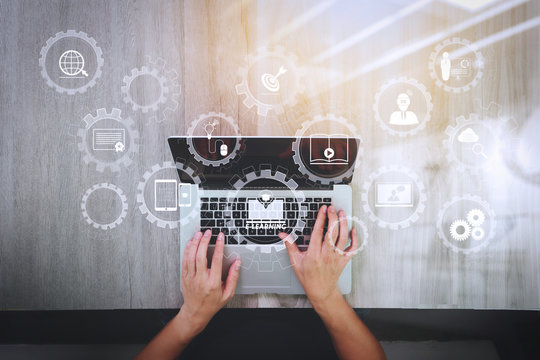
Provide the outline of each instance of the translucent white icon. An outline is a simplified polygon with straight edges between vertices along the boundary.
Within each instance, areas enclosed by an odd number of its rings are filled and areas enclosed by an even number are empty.
[[[226,144],[222,144],[220,147],[220,154],[225,157],[226,156],[228,155],[228,146]]]
[[[383,183],[376,183],[376,196],[375,207],[413,207],[412,182],[405,183],[391,182],[385,182]]]
[[[469,127],[464,130],[458,135],[458,141],[462,143],[475,143],[470,150],[476,155],[481,156],[488,160],[488,155],[484,153],[484,145],[479,142],[480,138],[472,128]]]
[[[192,185],[194,184],[188,183],[180,183],[179,186],[179,194],[180,192],[179,201],[179,207],[191,207],[192,205]]]
[[[315,134],[310,136],[310,164],[315,165],[347,165],[349,162],[349,136],[342,134],[333,134],[329,135],[325,134]]]
[[[278,77],[286,73],[287,71],[282,65],[279,70],[276,74],[264,73],[261,77],[261,81],[264,87],[268,90],[272,92],[276,92],[279,91],[280,87],[280,83],[279,82]]]
[[[84,70],[85,62],[84,58],[81,53],[75,50],[67,50],[59,57],[58,63],[60,70],[67,76],[63,76],[60,78],[79,78],[88,77],[88,73]]]
[[[410,97],[405,93],[400,93],[397,97],[396,102],[398,106],[399,110],[392,112],[389,123],[392,125],[415,125],[419,123],[418,119],[416,115],[413,111],[407,111],[411,103]]]
[[[474,240],[482,240],[485,235],[485,230],[481,227],[484,222],[486,217],[484,212],[477,208],[473,208],[467,213],[466,220],[462,219],[457,219],[453,221],[450,225],[449,230],[450,235],[454,240],[459,241],[465,241],[471,238]]]
[[[268,190],[263,190],[259,192],[258,197],[258,201],[266,208],[273,202],[274,198],[272,191]]]
[[[177,180],[173,179],[156,179],[154,182],[155,207],[155,211],[176,211],[178,207],[177,186]]]
[[[208,140],[210,140],[214,131],[219,124],[215,119],[210,122],[207,122],[204,126],[204,131],[206,132]]]
[[[100,128],[98,129],[93,129],[93,150],[106,150],[118,152],[124,152],[125,148],[125,129],[121,128]]]
[[[441,59],[441,72],[443,81],[448,81],[450,77],[451,61],[450,61],[448,52],[443,52],[443,55]]]

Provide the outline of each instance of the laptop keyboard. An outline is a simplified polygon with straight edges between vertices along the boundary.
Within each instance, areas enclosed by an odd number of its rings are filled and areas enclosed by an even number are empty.
[[[280,239],[276,236],[283,230],[270,227],[255,228],[247,225],[251,221],[249,205],[253,198],[241,198],[229,199],[225,197],[201,197],[200,228],[202,232],[210,229],[213,235],[210,243],[215,244],[217,234],[223,232],[226,244],[245,245],[249,244],[241,234],[258,244],[272,244]],[[279,220],[267,220],[273,222],[280,222],[290,231],[296,224],[298,219],[304,220],[305,224],[304,228],[296,241],[296,245],[309,245],[311,234],[319,208],[323,205],[331,205],[332,197],[324,197],[306,198],[300,205],[294,197],[275,198],[274,200],[282,201],[282,209],[278,216]],[[303,217],[300,213],[301,209],[305,212]]]

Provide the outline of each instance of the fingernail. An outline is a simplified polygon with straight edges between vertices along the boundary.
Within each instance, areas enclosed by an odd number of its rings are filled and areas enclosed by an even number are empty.
[[[218,235],[217,240],[218,241],[223,241],[224,239],[224,234],[220,232]]]
[[[238,259],[235,264],[235,270],[239,270],[241,265],[241,261],[242,260]]]
[[[335,213],[336,212],[334,207],[333,206],[329,206],[331,207],[328,207],[328,211],[331,213]]]
[[[324,214],[325,214],[327,210],[327,206],[325,205],[324,204],[321,208],[321,210],[323,213]]]
[[[199,240],[202,236],[203,235],[202,232],[198,231],[194,236],[194,239]]]
[[[206,236],[210,235],[211,234],[211,230],[209,229],[207,229],[204,234]]]

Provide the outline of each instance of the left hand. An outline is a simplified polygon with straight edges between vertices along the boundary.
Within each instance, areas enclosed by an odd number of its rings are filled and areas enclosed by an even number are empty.
[[[184,299],[184,303],[178,315],[183,321],[187,323],[195,335],[201,332],[215,314],[233,297],[239,276],[240,258],[231,265],[225,284],[222,280],[222,265],[224,246],[224,236],[222,232],[218,234],[210,269],[207,265],[207,250],[212,235],[209,229],[204,234],[200,232],[196,233],[193,238],[186,244],[182,265],[181,288]]]

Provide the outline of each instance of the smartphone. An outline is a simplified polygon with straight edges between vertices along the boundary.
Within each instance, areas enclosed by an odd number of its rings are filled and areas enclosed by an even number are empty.
[[[193,184],[189,183],[180,183],[179,186],[179,191],[180,195],[179,202],[179,207],[191,207],[192,205],[192,194],[191,188]]]
[[[177,196],[177,180],[163,179],[158,179],[154,181],[155,187],[155,211],[176,211],[178,207]]]

